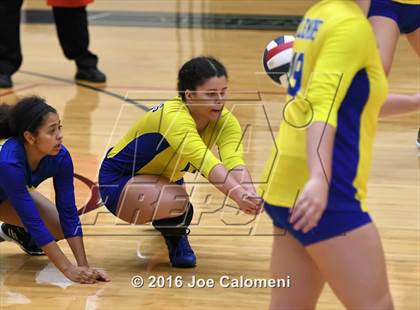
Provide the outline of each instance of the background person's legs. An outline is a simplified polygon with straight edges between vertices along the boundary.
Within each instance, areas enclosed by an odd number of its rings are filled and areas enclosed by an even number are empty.
[[[85,80],[92,82],[105,82],[106,77],[97,67],[98,61],[98,57],[89,50],[89,38],[88,21],[86,7],[73,8],[53,7],[53,13],[59,41],[64,53],[67,58],[76,62],[77,70],[76,79]]]
[[[23,1],[24,0],[15,0],[11,1],[0,1],[0,88],[8,88],[13,86],[12,83],[11,76],[18,70],[22,63],[22,57],[20,41],[20,11]]]

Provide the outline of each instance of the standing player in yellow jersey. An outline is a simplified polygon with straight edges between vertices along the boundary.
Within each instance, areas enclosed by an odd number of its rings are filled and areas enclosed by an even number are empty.
[[[379,47],[382,61],[386,75],[390,73],[391,68],[398,40],[401,33],[406,35],[407,39],[415,52],[420,58],[420,0],[358,0],[358,2],[368,16],[374,30]],[[420,111],[420,94],[419,92],[414,95],[410,95],[390,94],[387,99],[381,111],[381,116],[388,116],[416,111]],[[420,128],[417,139],[417,147],[420,148]]]
[[[252,196],[257,197],[250,175],[243,161],[242,135],[240,125],[234,116],[224,107],[227,91],[227,73],[225,67],[216,59],[209,57],[197,57],[185,63],[178,73],[178,86],[179,96],[160,105],[147,112],[107,154],[100,168],[99,180],[101,196],[107,208],[120,219],[133,224],[141,224],[152,222],[153,226],[162,233],[168,246],[170,260],[173,267],[192,267],[196,265],[196,257],[188,242],[187,231],[193,216],[193,207],[183,186],[183,175],[187,172],[199,171],[220,190],[236,201],[240,209],[249,214],[257,214],[260,209],[259,204],[253,202]],[[220,160],[214,156],[210,149],[213,145],[217,145],[220,156]]]
[[[297,31],[288,91],[288,102],[285,107],[284,116],[276,141],[276,145],[265,167],[260,192],[265,202],[264,206],[274,223],[274,235],[271,266],[272,278],[280,278],[290,274],[293,282],[292,287],[286,290],[282,288],[273,289],[270,309],[314,309],[324,284],[328,283],[341,302],[349,309],[392,309],[393,305],[388,283],[384,255],[378,232],[367,211],[365,203],[367,180],[371,163],[373,141],[379,112],[387,94],[387,83],[377,48],[373,31],[358,5],[352,1],[325,0],[319,2],[309,9]]]

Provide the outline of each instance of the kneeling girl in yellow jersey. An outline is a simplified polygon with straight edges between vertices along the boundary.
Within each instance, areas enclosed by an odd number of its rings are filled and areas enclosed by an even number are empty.
[[[227,73],[225,67],[216,59],[209,57],[198,57],[192,59],[183,65],[178,74],[178,88],[179,96],[165,102],[147,112],[127,133],[116,145],[109,150],[101,165],[99,176],[100,194],[107,208],[117,217],[129,223],[136,224],[152,223],[154,227],[162,233],[168,246],[169,256],[172,266],[189,268],[196,265],[196,257],[187,240],[188,227],[193,217],[193,207],[183,186],[183,177],[185,173],[197,170],[221,191],[231,197],[238,205],[241,210],[249,214],[258,214],[260,209],[249,173],[243,161],[242,135],[240,126],[234,115],[224,107],[227,91]],[[220,155],[220,160],[210,150],[213,145],[217,145]]]
[[[392,309],[393,305],[388,283],[383,251],[377,230],[367,211],[365,202],[368,176],[371,164],[373,143],[379,111],[387,96],[387,83],[373,32],[368,21],[357,4],[352,1],[324,0],[317,3],[309,9],[298,28],[294,45],[294,53],[289,74],[288,102],[283,113],[284,117],[276,141],[277,148],[273,150],[264,170],[260,192],[264,200],[264,206],[274,223],[274,237],[271,266],[272,278],[281,278],[289,274],[293,283],[291,289],[277,288],[272,290],[271,309],[314,309],[326,281],[347,309]]]

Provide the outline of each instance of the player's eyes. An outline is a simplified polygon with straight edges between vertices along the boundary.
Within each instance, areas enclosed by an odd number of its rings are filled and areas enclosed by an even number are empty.
[[[57,130],[61,131],[63,126],[62,125],[58,125],[58,126],[51,127],[48,131],[49,134],[54,134]]]

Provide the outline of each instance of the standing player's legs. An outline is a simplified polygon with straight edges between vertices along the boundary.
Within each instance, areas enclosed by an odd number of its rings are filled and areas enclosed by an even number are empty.
[[[20,12],[23,0],[15,0],[11,1],[0,1],[0,88],[8,88],[13,86],[11,76],[18,70],[22,63],[22,59],[20,39]]]
[[[371,22],[379,47],[383,65],[386,75],[389,75],[396,47],[400,33],[399,25],[397,23],[398,18],[404,18],[398,10],[396,6],[391,4],[385,7],[377,6],[373,5],[369,13],[370,14],[369,21]],[[390,113],[394,115],[418,110],[420,94],[413,95],[407,95],[389,96],[380,115],[385,116]],[[417,30],[407,34],[407,38],[416,53],[420,56],[420,33],[418,28]],[[420,127],[419,129],[416,142],[417,147],[420,148]],[[393,14],[400,14],[399,17]]]
[[[361,8],[363,12],[365,15],[366,17],[367,15],[368,14],[371,3],[371,1],[369,0],[356,0],[356,1]]]
[[[307,246],[306,250],[318,267],[323,276],[329,284],[340,301],[349,309],[393,309],[393,304],[388,281],[383,250],[377,229],[373,223],[369,223],[347,233],[343,236],[339,236]]]
[[[117,217],[131,224],[143,224],[151,221],[156,229],[161,232],[164,237],[168,247],[170,260],[173,266],[178,267],[193,267],[196,263],[196,258],[188,242],[187,235],[188,227],[191,222],[193,215],[193,207],[188,201],[188,196],[183,186],[177,184],[171,183],[167,180],[158,176],[146,175],[137,175],[130,179],[125,186],[121,193],[116,213]]]
[[[290,288],[273,288],[271,296],[270,309],[315,309],[319,297],[325,282],[318,268],[303,246],[289,233],[281,229],[274,226],[274,235],[271,262],[271,278],[285,278],[290,275],[292,284]]]
[[[106,82],[106,75],[97,68],[98,61],[98,57],[89,50],[89,35],[87,11],[85,6],[81,7],[72,8],[62,7],[53,7],[53,13],[57,32],[60,44],[66,57],[71,60],[75,60],[77,68],[76,79],[99,83]]]
[[[407,39],[409,42],[411,46],[418,56],[419,58],[420,56],[420,28],[417,28],[416,30],[412,32],[407,34]]]
[[[392,19],[387,17],[381,16],[370,16],[369,20],[372,25],[378,44],[383,65],[386,75],[388,75],[390,71],[392,64],[397,43],[400,35],[400,31],[398,26],[396,22]]]
[[[407,34],[407,39],[413,49],[416,53],[419,58],[420,56],[420,28],[417,28],[416,30],[412,32]],[[418,133],[418,134],[416,142],[417,148],[419,148],[420,150],[420,127]],[[417,104],[420,105],[420,93],[418,93],[415,98],[417,98]]]
[[[34,255],[42,255],[43,251],[39,249],[30,235],[23,228],[23,224],[18,214],[9,201],[5,200],[0,205],[0,221],[4,222],[1,227],[2,231],[2,236],[4,234],[11,239],[19,243],[23,250],[29,254]],[[58,212],[54,204],[37,191],[30,192],[32,199],[33,199],[42,219],[49,230],[56,240],[64,239],[62,229],[60,224]],[[12,233],[8,233],[8,231],[13,231]]]

